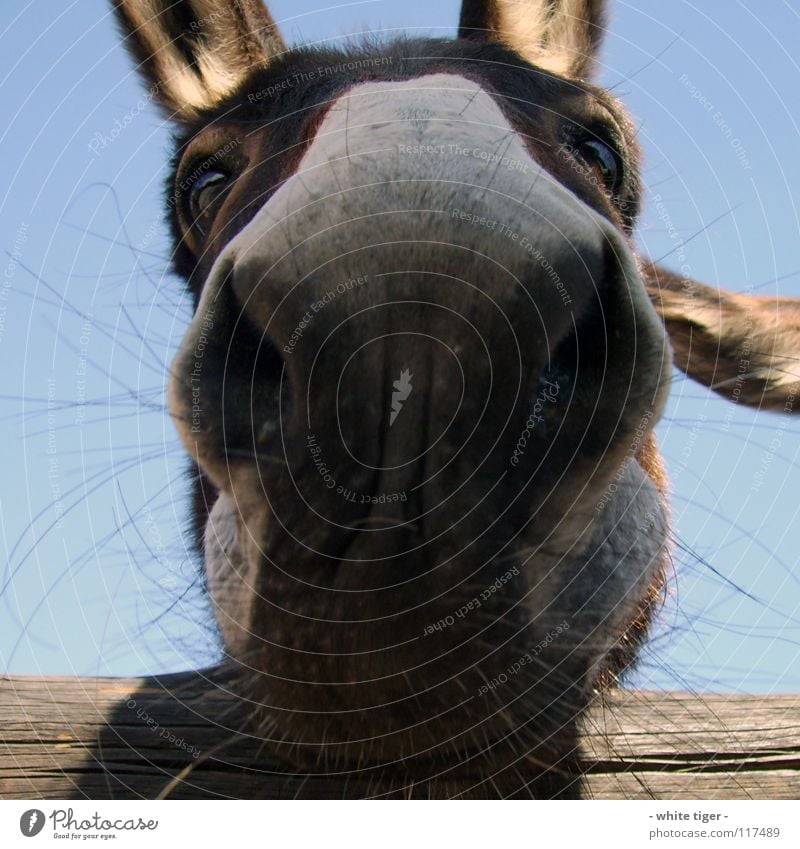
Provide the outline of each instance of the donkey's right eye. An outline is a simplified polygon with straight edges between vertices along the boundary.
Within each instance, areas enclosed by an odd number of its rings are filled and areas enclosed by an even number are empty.
[[[230,176],[225,172],[217,170],[211,170],[201,175],[193,182],[189,191],[189,209],[192,221],[204,234],[207,220],[214,204],[227,186]]]

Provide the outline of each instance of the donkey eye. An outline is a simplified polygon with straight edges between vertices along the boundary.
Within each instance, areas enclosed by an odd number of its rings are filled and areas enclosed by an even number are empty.
[[[207,217],[213,205],[227,186],[229,178],[228,174],[222,171],[211,170],[201,175],[193,182],[189,191],[189,207],[193,221],[203,230],[203,219]]]
[[[573,153],[584,162],[589,169],[594,173],[604,188],[615,195],[619,187],[619,180],[621,169],[618,156],[608,144],[596,138],[590,138],[573,145]]]

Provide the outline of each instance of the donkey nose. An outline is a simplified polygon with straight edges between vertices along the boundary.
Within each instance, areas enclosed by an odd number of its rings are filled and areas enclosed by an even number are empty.
[[[234,259],[233,292],[251,324],[268,334],[282,353],[296,364],[334,332],[341,338],[363,339],[356,325],[373,323],[373,332],[400,330],[385,305],[401,303],[436,304],[441,312],[427,311],[432,326],[442,321],[442,309],[479,324],[478,334],[485,338],[522,334],[524,356],[542,362],[574,325],[574,314],[594,298],[596,285],[609,277],[607,241],[619,238],[613,228],[563,187],[531,157],[491,96],[466,79],[449,74],[437,74],[404,82],[365,84],[352,89],[331,106],[298,167],[227,249]]]
[[[433,500],[445,497],[443,479],[453,490],[494,451],[510,452],[509,440],[518,438],[530,400],[558,350],[611,285],[624,289],[637,276],[622,236],[535,161],[490,95],[462,77],[441,73],[404,82],[363,84],[332,104],[295,171],[221,254],[204,289],[193,335],[208,305],[219,299],[226,328],[214,331],[235,357],[225,356],[224,414],[198,437],[198,452],[216,456],[221,480],[227,473],[231,429],[250,454],[261,452],[260,435],[281,434],[281,456],[300,455],[308,489],[407,491],[425,478],[426,468],[447,469],[428,490]],[[315,433],[335,433],[335,444],[321,445]],[[220,427],[224,428],[225,454],[220,453]]]
[[[241,425],[243,441],[257,444],[260,432],[280,434],[281,456],[295,456],[308,479],[297,484],[310,504],[325,489],[386,494],[415,492],[423,502],[444,499],[442,479],[455,490],[494,451],[510,454],[509,440],[518,438],[530,399],[554,352],[607,279],[619,278],[612,225],[591,211],[535,162],[492,98],[470,81],[446,73],[399,83],[366,84],[353,89],[331,106],[297,169],[229,245],[217,266],[229,269],[226,294],[241,317],[229,345],[255,354],[230,358],[230,383],[246,387],[239,396],[254,422]],[[439,481],[419,490],[429,471]],[[229,409],[231,420],[243,412]]]

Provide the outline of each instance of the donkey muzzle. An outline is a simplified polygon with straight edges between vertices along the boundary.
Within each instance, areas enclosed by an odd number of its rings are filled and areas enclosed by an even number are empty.
[[[310,470],[311,490],[363,498],[401,516],[415,486],[428,477],[440,478],[416,506],[424,511],[462,482],[494,451],[508,454],[542,385],[552,385],[553,355],[613,286],[642,301],[642,320],[660,334],[623,238],[610,223],[588,208],[535,161],[490,94],[471,81],[451,74],[437,74],[405,82],[361,84],[332,102],[296,170],[222,253],[210,276],[176,370],[178,406],[188,407],[186,373],[195,367],[197,338],[213,339],[225,377],[214,386],[205,378],[200,417],[188,410],[190,447],[218,485],[225,487],[232,461],[257,457],[265,447]]]

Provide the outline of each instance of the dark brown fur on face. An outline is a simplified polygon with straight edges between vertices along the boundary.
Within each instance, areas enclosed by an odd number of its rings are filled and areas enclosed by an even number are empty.
[[[659,284],[656,268],[641,274],[630,240],[639,204],[638,150],[630,121],[618,101],[581,79],[590,72],[604,22],[599,2],[465,3],[459,40],[405,40],[347,51],[285,50],[259,4],[125,2],[116,3],[144,69],[181,126],[167,200],[176,243],[175,266],[193,293],[197,312],[173,369],[169,406],[200,473],[196,511],[211,596],[239,691],[252,707],[252,724],[276,752],[300,769],[359,774],[399,792],[411,782],[425,795],[575,796],[579,791],[578,722],[596,688],[613,683],[632,662],[663,590],[667,516],[664,474],[651,432],[664,402],[669,351],[662,326],[645,294]],[[678,338],[688,323],[666,295],[655,306]],[[757,378],[775,404],[786,383],[771,379],[768,355]],[[693,348],[678,364],[711,383]],[[738,331],[735,321],[705,331],[714,339]],[[475,150],[495,157],[479,167]]]

